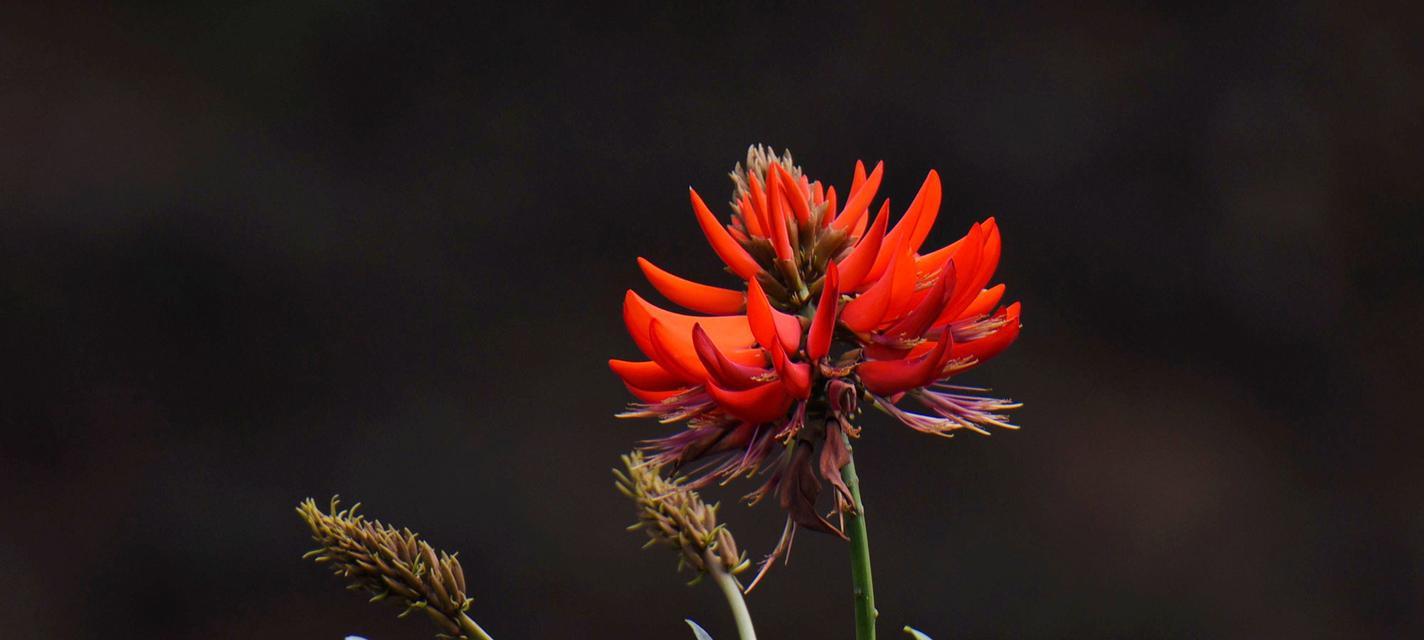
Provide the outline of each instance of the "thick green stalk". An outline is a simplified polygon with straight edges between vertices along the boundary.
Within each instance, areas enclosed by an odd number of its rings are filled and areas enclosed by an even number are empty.
[[[756,640],[756,636],[753,626],[751,617],[746,605],[741,588],[734,577],[727,572],[716,558],[708,551],[707,566],[714,581],[724,594],[735,621],[740,639],[745,640]]]
[[[850,460],[841,471],[843,480],[851,492],[854,501],[855,513],[846,517],[846,531],[850,539],[856,635],[857,640],[873,640],[876,636],[875,626],[878,614],[875,608],[868,537],[866,526],[866,515],[860,491],[859,482],[852,455]]]

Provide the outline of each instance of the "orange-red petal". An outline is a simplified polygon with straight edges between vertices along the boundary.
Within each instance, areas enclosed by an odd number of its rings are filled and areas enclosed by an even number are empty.
[[[863,362],[857,366],[856,372],[861,382],[870,392],[883,397],[920,387],[931,381],[938,373],[943,364],[950,342],[946,340],[938,343],[933,350],[917,359],[874,360]]]
[[[630,393],[644,403],[654,404],[687,391],[692,388],[690,387],[668,390],[651,390],[638,388],[625,382],[624,385]]]
[[[665,369],[655,361],[629,361],[614,359],[610,359],[608,363],[611,369],[628,385],[647,390],[660,391],[681,388],[686,386],[682,380]]]
[[[733,272],[744,279],[754,278],[761,268],[756,262],[728,232],[711,212],[694,189],[689,188],[690,199],[699,224],[714,251],[728,266]]]
[[[930,232],[936,219],[942,200],[942,188],[940,178],[936,171],[931,170],[921,188],[912,207],[919,206],[919,214],[915,226],[910,235],[908,248],[912,251],[918,251]]]
[[[903,289],[904,278],[898,278],[895,273],[908,259],[912,269],[913,263],[908,254],[903,254],[901,259],[895,261],[895,265],[889,273],[876,282],[868,289],[845,305],[841,313],[841,322],[853,330],[862,333],[872,330],[880,324],[895,301],[894,296]],[[913,273],[910,278],[913,287]],[[897,285],[897,281],[901,279],[902,283]]]
[[[1020,317],[1021,309],[1020,303],[1015,302],[999,312],[1005,319],[1007,323],[993,333],[979,339],[967,342],[955,343],[952,350],[952,357],[958,359],[972,356],[983,362],[993,357],[1011,345],[1017,338],[1021,329],[1021,321]]]
[[[630,289],[625,296],[624,307],[625,325],[640,347],[645,347],[645,340],[649,319],[656,318],[666,324],[673,333],[686,336],[689,341],[693,324],[701,324],[712,339],[724,349],[734,349],[750,347],[755,344],[755,338],[748,328],[745,316],[739,315],[695,316],[677,313],[660,308],[648,302]]]
[[[747,323],[753,336],[764,349],[770,350],[773,344],[778,343],[790,353],[799,349],[801,328],[800,321],[796,316],[779,311],[772,307],[759,282],[753,280],[748,283]]]
[[[785,216],[784,199],[779,174],[774,171],[769,171],[767,177],[767,191],[766,196],[769,203],[769,223],[771,227],[771,239],[777,258],[783,261],[789,261],[793,259],[792,249],[789,241],[787,223]]]
[[[832,261],[828,263],[819,303],[808,332],[806,350],[809,361],[815,362],[827,356],[833,336],[837,317],[837,309],[839,301],[839,270],[836,262]]]
[[[993,287],[982,290],[970,304],[960,313],[958,317],[976,317],[990,312],[1001,300],[1006,288],[1004,284],[998,284]]]
[[[810,219],[810,213],[805,192],[798,186],[798,181],[778,163],[772,163],[773,170],[780,175],[782,188],[796,219],[801,224],[807,224]]]
[[[719,408],[736,417],[751,423],[761,423],[770,422],[783,418],[793,402],[793,397],[785,391],[783,384],[779,381],[773,381],[745,390],[731,390],[725,389],[710,381],[706,385],[706,389]]]
[[[667,299],[681,306],[694,311],[711,314],[738,314],[745,308],[745,296],[740,292],[690,281],[663,270],[640,256],[637,261],[648,281]]]
[[[883,162],[877,164],[875,168],[863,184],[853,191],[847,200],[845,208],[837,217],[832,226],[837,229],[847,230],[855,226],[859,219],[866,214],[869,205],[880,185],[883,171]]]
[[[849,292],[858,290],[875,261],[883,244],[889,213],[889,200],[883,203],[868,233],[862,237],[850,254],[841,264],[841,286],[843,291]]]
[[[938,173],[931,171],[914,199],[902,217],[885,237],[884,246],[867,276],[872,279],[880,278],[889,267],[891,259],[902,251],[915,252],[923,241],[924,237],[917,234],[923,225],[925,235],[933,224],[940,202],[940,186]],[[933,204],[933,211],[928,207]]]
[[[692,339],[697,356],[708,373],[709,378],[724,388],[740,390],[750,388],[766,381],[756,379],[769,373],[766,369],[734,361],[716,347],[701,326],[694,326]]]
[[[648,354],[660,367],[688,383],[699,384],[706,380],[708,375],[690,344],[690,339],[686,344],[669,334],[667,327],[657,319],[651,319],[649,329],[649,339],[652,353]]]
[[[806,363],[798,363],[791,361],[785,351],[779,345],[772,350],[773,365],[787,392],[798,398],[806,399],[809,395],[811,382],[811,366]]]

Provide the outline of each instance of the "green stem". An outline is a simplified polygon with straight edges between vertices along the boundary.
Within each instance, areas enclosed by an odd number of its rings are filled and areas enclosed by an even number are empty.
[[[466,614],[462,613],[458,617],[457,622],[461,628],[464,634],[473,640],[492,640],[492,638],[474,621]]]
[[[846,517],[846,530],[850,539],[856,634],[857,640],[874,640],[876,633],[875,627],[878,614],[875,608],[869,547],[864,505],[861,496],[859,482],[852,455],[850,460],[841,470],[843,480],[851,492],[854,501],[855,513]],[[850,442],[847,437],[847,448]]]
[[[756,640],[756,636],[753,626],[751,617],[746,605],[741,588],[734,577],[723,568],[719,560],[709,552],[706,558],[707,567],[714,581],[724,594],[730,608],[737,627],[740,640]]]

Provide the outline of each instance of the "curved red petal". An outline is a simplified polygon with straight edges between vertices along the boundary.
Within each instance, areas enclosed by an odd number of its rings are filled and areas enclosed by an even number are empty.
[[[773,365],[788,393],[798,398],[804,399],[809,397],[811,382],[811,366],[806,363],[797,363],[790,360],[784,349],[778,345],[772,351],[772,357]]]
[[[863,161],[857,160],[854,166],[852,179],[849,193],[855,193],[864,183],[867,176]]]
[[[695,316],[677,313],[660,308],[648,302],[630,289],[625,296],[624,317],[630,333],[642,348],[646,341],[640,341],[640,333],[645,339],[648,319],[656,318],[666,324],[672,333],[687,336],[689,341],[693,325],[700,323],[712,339],[724,349],[735,349],[751,347],[755,344],[755,338],[749,330],[745,316],[739,315]]]
[[[917,359],[875,360],[863,362],[856,367],[856,372],[863,386],[872,393],[882,397],[905,391],[925,385],[938,374],[949,346],[949,340],[938,342],[933,350]]]
[[[645,276],[655,289],[670,301],[693,311],[712,314],[734,314],[741,313],[745,306],[745,296],[740,292],[690,281],[663,270],[640,256],[637,261]]]
[[[766,381],[756,379],[769,373],[766,369],[735,361],[719,350],[699,324],[694,327],[692,339],[695,351],[700,361],[708,372],[710,378],[724,388],[733,389],[746,389],[761,384]]]
[[[869,205],[880,185],[883,171],[883,162],[877,164],[875,168],[862,185],[857,189],[853,190],[847,201],[845,208],[837,217],[832,226],[837,229],[847,230],[855,226],[859,219],[866,214]]]
[[[969,305],[959,314],[959,318],[974,317],[986,314],[996,307],[1004,294],[1006,287],[1002,283],[990,288],[982,290]]]
[[[630,393],[644,403],[654,404],[687,391],[692,387],[668,390],[651,390],[638,388],[625,382],[624,385]]]
[[[865,279],[876,259],[882,246],[888,221],[890,203],[887,199],[882,205],[869,232],[864,236],[841,264],[841,283],[842,291],[850,292],[858,290]]]
[[[710,211],[695,190],[689,188],[690,199],[699,224],[714,251],[728,266],[733,272],[744,279],[754,278],[762,269],[756,262],[728,232]]]
[[[654,318],[650,323],[649,334],[652,353],[648,354],[656,363],[673,375],[689,383],[700,384],[708,378],[708,373],[698,358],[696,352],[691,348],[690,341],[686,344],[670,335],[665,324]]]
[[[793,402],[793,397],[785,391],[784,387],[780,381],[773,381],[745,390],[731,390],[725,389],[710,381],[705,385],[709,394],[721,409],[734,416],[748,422],[757,423],[771,422],[783,418]]]
[[[955,289],[956,273],[955,263],[951,260],[944,267],[930,290],[910,312],[885,331],[886,335],[897,338],[911,339],[921,337],[940,316],[950,302]]]
[[[832,261],[828,263],[819,303],[808,332],[806,351],[809,361],[816,362],[828,355],[836,323],[839,298],[839,270],[836,262]]]
[[[880,278],[890,265],[890,260],[902,251],[915,253],[925,237],[917,234],[923,225],[926,236],[937,215],[940,200],[940,186],[937,172],[932,171],[904,214],[884,238],[884,249],[877,258],[867,277],[874,279]],[[928,209],[932,203],[933,210]]]
[[[610,369],[629,385],[647,390],[657,391],[670,390],[686,386],[681,379],[671,373],[654,361],[629,361],[614,359],[608,361]]]
[[[767,215],[768,207],[764,190],[760,181],[754,173],[748,173],[748,180],[750,187],[750,195],[751,201],[759,221],[760,225],[763,230],[762,237],[768,239],[770,232],[770,226],[769,219]]]
[[[841,322],[854,331],[863,333],[875,328],[882,322],[895,299],[896,294],[903,291],[906,278],[897,276],[895,272],[908,261],[913,270],[912,258],[907,254],[903,254],[900,260],[896,260],[891,272],[877,281],[868,289],[845,305],[841,313]],[[913,287],[913,274],[908,279]]]
[[[973,282],[984,249],[986,233],[984,227],[976,222],[966,236],[962,249],[954,256],[953,260],[962,273],[961,282],[949,304],[935,324],[951,321],[959,317],[962,311],[976,297],[983,285],[975,286]]]
[[[982,247],[977,257],[974,274],[965,287],[960,290],[950,305],[949,313],[955,320],[967,315],[967,308],[973,303],[992,277],[997,268],[1001,253],[1001,241],[996,222],[992,217],[983,222],[984,238]]]
[[[784,205],[785,201],[780,178],[778,173],[770,170],[767,177],[767,196],[769,204],[769,223],[771,227],[771,239],[777,258],[783,261],[790,261],[794,258],[789,239]]]
[[[910,234],[908,248],[912,251],[918,251],[930,232],[936,220],[942,200],[942,188],[940,178],[937,171],[931,170],[911,206],[912,208],[918,205],[919,211],[917,222]]]
[[[789,352],[794,352],[799,348],[801,329],[800,321],[796,316],[779,311],[772,307],[759,282],[753,280],[748,284],[747,323],[752,334],[763,348],[769,350],[773,344],[778,343]]]
[[[1016,302],[1000,311],[1007,323],[993,333],[980,339],[966,342],[958,342],[953,345],[952,356],[955,359],[974,356],[980,362],[986,361],[1000,353],[1015,341],[1021,331],[1021,308],[1020,303]]]
[[[802,191],[794,177],[779,163],[772,163],[773,170],[780,175],[783,192],[799,224],[807,224],[810,220],[810,212],[807,202],[806,194]]]
[[[743,194],[738,203],[743,219],[749,233],[754,236],[761,237],[766,237],[766,231],[762,225],[760,216],[753,207],[751,203],[751,197],[747,194]]]

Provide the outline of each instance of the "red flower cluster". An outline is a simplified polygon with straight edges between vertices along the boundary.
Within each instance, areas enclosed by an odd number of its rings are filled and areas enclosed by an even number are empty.
[[[943,248],[920,254],[941,205],[940,177],[931,171],[911,204],[892,228],[888,200],[870,215],[883,172],[881,163],[868,173],[859,161],[842,205],[834,188],[806,178],[787,153],[778,157],[762,147],[751,148],[746,164],[735,167],[731,224],[722,224],[695,191],[690,192],[693,211],[713,250],[745,286],[731,289],[690,282],[639,258],[638,263],[654,288],[671,302],[703,315],[687,315],[659,308],[630,290],[623,308],[626,327],[647,361],[610,360],[610,365],[638,400],[621,416],[688,422],[688,430],[647,443],[654,463],[690,466],[698,484],[771,469],[771,478],[749,498],[775,495],[794,523],[839,534],[839,530],[815,510],[822,479],[834,486],[839,509],[853,504],[839,473],[849,458],[847,438],[859,435],[851,420],[863,399],[922,433],[947,436],[962,428],[986,434],[985,426],[1013,428],[1000,412],[1018,405],[973,394],[981,389],[949,385],[946,380],[993,357],[1016,340],[1020,326],[1020,304],[999,307],[1005,285],[988,286],[1001,255],[1000,232],[993,218],[972,225],[965,237]],[[907,398],[919,402],[929,413],[913,413],[896,405]]]

